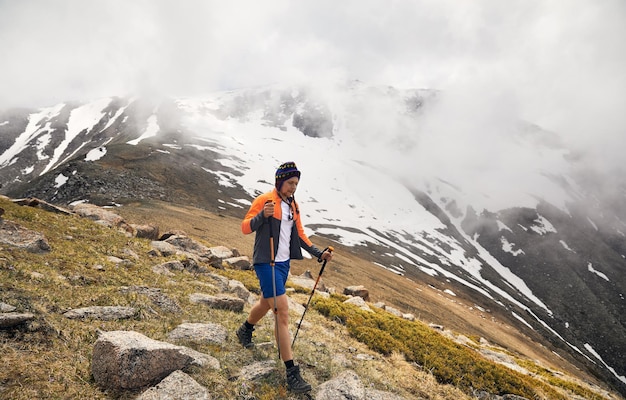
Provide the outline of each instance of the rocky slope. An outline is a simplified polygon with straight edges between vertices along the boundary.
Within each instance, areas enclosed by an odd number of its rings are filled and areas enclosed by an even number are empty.
[[[160,234],[154,224],[135,224],[108,210],[90,205],[77,205],[71,211],[39,201],[15,202],[0,197],[0,204],[6,212],[0,223],[0,245],[3,250],[0,266],[2,276],[0,326],[3,357],[12,366],[0,372],[0,394],[9,398],[46,398],[63,396],[69,398],[161,398],[175,393],[198,399],[263,398],[289,399],[300,398],[284,392],[281,369],[274,358],[276,354],[271,342],[272,320],[267,317],[256,331],[257,350],[252,351],[240,348],[232,334],[255,298],[252,272],[241,271],[249,268],[249,261],[237,251],[221,245],[209,247],[179,231]],[[342,325],[325,319],[311,309],[303,326],[296,350],[306,377],[315,383],[314,399],[392,399],[413,398],[462,399],[471,397],[455,388],[435,383],[433,375],[406,361],[398,354],[383,356],[353,339]],[[619,397],[570,375],[518,357],[482,338],[478,341],[434,325],[448,340],[460,343],[464,353],[478,354],[510,369],[508,375],[521,372],[534,382],[541,397],[611,399]],[[414,317],[388,306],[366,302],[362,297],[350,297],[344,303],[371,313],[379,306],[411,325]],[[309,293],[296,290],[290,292],[293,325],[303,311],[302,304]],[[312,277],[291,277],[294,288],[313,287]],[[478,389],[470,394],[485,399],[501,399],[498,394]],[[361,288],[355,293],[369,299],[369,293]],[[537,376],[539,371],[546,375],[547,387]],[[487,383],[498,385],[504,374]],[[21,246],[34,241],[46,246]],[[16,238],[16,226],[25,233]],[[450,367],[462,361],[450,359]],[[479,385],[480,376],[476,376],[475,387]],[[228,275],[239,277],[246,285]]]

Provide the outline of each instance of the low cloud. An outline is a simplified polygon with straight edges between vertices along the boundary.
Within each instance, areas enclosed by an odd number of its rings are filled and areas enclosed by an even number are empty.
[[[455,97],[449,105],[450,119],[475,114],[465,122],[476,123],[471,130],[458,129],[460,143],[468,132],[494,135],[498,129],[482,130],[484,123],[496,123],[513,115],[561,134],[569,145],[590,152],[596,165],[607,168],[621,164],[621,149],[626,148],[626,49],[622,44],[626,33],[626,4],[622,0],[554,2],[518,0],[504,2],[493,0],[470,2],[421,0],[412,2],[364,1],[234,1],[230,2],[191,0],[183,2],[156,0],[85,2],[80,0],[0,2],[0,46],[4,51],[0,68],[0,108],[20,106],[39,107],[65,101],[133,94],[196,96],[209,92],[276,83],[307,83],[320,86],[340,80],[360,79],[364,83],[441,90]]]

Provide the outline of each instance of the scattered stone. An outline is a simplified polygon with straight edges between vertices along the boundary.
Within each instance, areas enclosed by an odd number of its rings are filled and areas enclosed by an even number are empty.
[[[289,311],[297,314],[301,316],[305,311],[305,307],[301,304],[298,303],[290,297],[289,296],[287,297],[288,303]]]
[[[249,257],[245,256],[239,256],[237,257],[232,257],[224,259],[223,261],[229,268],[239,270],[250,270],[254,269],[249,259]]]
[[[157,240],[159,236],[159,227],[154,225],[148,224],[142,225],[130,224],[130,226],[133,230],[134,237],[153,240]]]
[[[194,358],[182,352],[184,348],[167,343],[151,339],[137,332],[131,331],[111,331],[102,333],[94,345],[92,357],[92,374],[97,385],[105,390],[109,389],[113,391],[132,390],[150,386],[160,381],[174,371],[184,369],[194,363]]]
[[[162,241],[152,241],[151,244],[152,248],[157,251],[160,255],[165,257],[178,254],[181,253],[177,248],[177,247],[169,243]]]
[[[404,400],[404,398],[393,393],[367,388],[363,384],[357,374],[351,370],[346,370],[335,378],[320,385],[317,391],[316,400]]]
[[[395,316],[402,318],[403,313],[402,312],[395,308],[390,306],[387,306],[386,305],[385,310]]]
[[[361,353],[355,356],[355,359],[361,361],[371,361],[376,359],[375,357],[369,354],[365,354]]]
[[[414,314],[410,313],[403,313],[402,316],[403,319],[410,321],[415,321],[416,318]]]
[[[45,278],[45,275],[42,274],[38,272],[34,271],[33,271],[31,272],[30,273],[30,278],[33,279],[37,280],[41,280]]]
[[[24,324],[33,320],[36,317],[30,313],[19,313],[10,312],[6,313],[0,313],[0,329],[11,328],[20,325]]]
[[[225,295],[215,296],[199,293],[195,293],[190,295],[190,301],[194,303],[199,303],[204,304],[210,307],[216,309],[229,310],[237,312],[242,312],[245,303],[242,299]]]
[[[200,264],[200,259],[195,255],[187,253],[186,255],[187,257],[181,261],[186,271],[197,274],[200,273],[207,273],[208,269],[201,265]]]
[[[216,246],[208,249],[209,250],[210,258],[223,259],[221,260],[226,259],[234,257],[233,252],[232,250],[224,246]]]
[[[0,302],[0,312],[5,313],[12,312],[16,310],[16,307],[15,307],[3,302]]]
[[[181,230],[172,230],[164,233],[157,239],[160,241],[164,241],[170,237],[176,235],[183,236],[187,236],[187,234],[185,231]]]
[[[228,287],[227,292],[234,294],[239,298],[247,302],[248,302],[252,294],[240,281],[230,279],[228,283]]]
[[[129,287],[121,287],[120,290],[123,293],[130,293],[132,292],[147,296],[152,302],[155,305],[167,312],[174,313],[179,313],[183,310],[177,302],[161,292],[161,289],[157,288],[151,288],[144,286],[131,286]]]
[[[220,370],[221,366],[219,360],[207,354],[199,352],[188,347],[180,346],[180,352],[185,355],[192,357],[191,365],[204,368],[210,368],[216,370]]]
[[[112,320],[126,319],[135,317],[138,313],[138,309],[132,307],[112,306],[93,306],[84,308],[74,309],[66,312],[62,315],[70,319],[83,319]]]
[[[372,312],[372,311],[367,304],[365,300],[361,297],[352,297],[347,300],[343,302],[346,304],[350,304],[354,305],[358,307],[362,310]]]
[[[16,223],[5,219],[0,219],[0,244],[10,245],[11,246],[26,250],[32,253],[42,253],[49,252],[51,248],[45,237],[41,233],[27,229]]]
[[[365,301],[369,301],[369,292],[363,285],[360,285],[356,286],[351,286],[344,288],[344,292],[342,292],[346,295],[357,296],[363,298]]]
[[[193,400],[209,400],[212,398],[208,390],[201,385],[188,375],[178,370],[173,372],[155,386],[150,388],[139,396],[136,400],[174,400],[178,399]]]
[[[365,400],[365,389],[357,374],[354,371],[346,370],[337,377],[322,384],[318,388],[316,400],[338,400],[342,399],[351,400]]]
[[[30,197],[32,198],[18,199],[13,200],[14,203],[23,206],[27,206],[40,208],[46,211],[67,215],[71,215],[72,212],[64,208],[54,205],[43,200]]]
[[[185,268],[182,262],[174,260],[175,261],[169,261],[152,267],[152,271],[158,274],[169,276],[175,275],[170,271],[181,271]]]
[[[440,331],[444,331],[444,327],[441,325],[430,323],[429,326],[430,327],[433,329]]]
[[[248,381],[253,381],[257,380],[262,379],[272,374],[276,369],[276,364],[275,360],[266,360],[247,365],[243,367],[240,372],[239,378]]]
[[[96,205],[85,203],[81,203],[73,206],[73,211],[80,216],[86,218],[90,219],[105,226],[119,229],[125,233],[132,234],[133,230],[125,221],[121,216]]]
[[[180,271],[184,270],[185,267],[181,261],[173,260],[174,261],[169,261],[158,265],[169,270],[176,271]]]
[[[175,276],[176,275],[169,270],[170,269],[165,268],[161,265],[156,265],[151,268],[154,273],[156,274],[163,275],[169,277]]]
[[[290,276],[289,279],[292,284],[311,290],[312,290],[315,285],[316,279],[314,279],[310,271],[308,270],[299,276]],[[321,278],[316,288],[316,292],[326,292],[327,290]]]
[[[224,291],[228,290],[230,281],[231,280],[221,275],[213,273],[209,273],[206,275],[215,280],[219,288],[219,290]]]
[[[189,253],[198,256],[202,258],[207,258],[207,262],[215,261],[216,257],[212,256],[210,249],[206,246],[186,236],[178,235],[174,235],[167,238],[165,242],[170,244],[184,253]]]
[[[210,323],[183,323],[168,334],[168,338],[172,340],[184,340],[199,343],[205,343],[221,345],[225,343],[228,336],[228,332],[226,328],[220,324]]]
[[[134,251],[131,249],[125,248],[127,249],[123,249],[123,254],[132,258],[136,260],[139,260],[140,258],[138,254]]]

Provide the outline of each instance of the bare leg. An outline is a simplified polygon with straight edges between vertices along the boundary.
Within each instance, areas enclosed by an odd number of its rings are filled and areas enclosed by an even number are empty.
[[[292,360],[293,357],[290,340],[290,335],[288,327],[288,301],[287,296],[284,294],[276,297],[276,304],[278,311],[278,324],[276,324],[278,329],[278,335],[274,332],[275,336],[281,341],[277,344],[280,350],[281,358],[284,361]],[[255,325],[267,314],[267,312],[273,309],[273,297],[269,298],[260,298],[254,306],[253,306],[247,319],[248,323]]]
[[[284,294],[276,297],[276,302],[278,313],[278,322],[277,327],[278,331],[278,335],[274,334],[280,342],[278,344],[280,351],[281,358],[284,362],[293,359],[289,329],[288,328],[288,301],[287,296]],[[267,299],[272,301],[273,305],[273,299]]]
[[[258,323],[267,313],[271,309],[271,305],[268,299],[260,298],[255,304],[252,308],[249,315],[247,320],[249,323],[254,325]]]

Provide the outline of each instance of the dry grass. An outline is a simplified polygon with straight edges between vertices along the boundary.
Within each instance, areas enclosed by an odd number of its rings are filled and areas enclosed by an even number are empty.
[[[55,398],[125,399],[135,397],[136,393],[105,393],[96,386],[90,373],[92,348],[99,330],[135,330],[153,339],[165,340],[168,333],[182,322],[220,322],[232,333],[246,315],[211,309],[189,302],[189,294],[196,292],[213,294],[215,282],[209,276],[178,272],[172,277],[156,276],[150,267],[165,260],[148,257],[149,241],[132,238],[84,219],[53,214],[37,209],[20,207],[0,198],[0,206],[6,210],[5,218],[19,223],[28,228],[44,233],[52,248],[49,254],[33,254],[0,244],[0,300],[17,307],[19,312],[33,312],[37,318],[32,324],[13,331],[0,331],[0,398],[14,399]],[[432,374],[417,367],[397,351],[383,357],[352,337],[347,326],[328,319],[311,309],[299,334],[295,349],[296,360],[303,366],[303,376],[316,386],[348,368],[355,370],[367,386],[400,394],[407,398],[456,399],[471,398],[458,388],[438,383]],[[211,390],[215,399],[255,398],[260,399],[288,399],[279,361],[277,372],[259,383],[245,383],[234,378],[244,365],[257,361],[277,358],[275,348],[241,349],[232,334],[225,345],[216,346],[181,343],[216,357],[223,367],[220,371],[195,369],[189,372],[193,378]],[[196,209],[160,203],[146,204],[137,203],[115,210],[132,223],[157,223],[162,230],[181,229],[207,245],[223,245],[239,248],[245,255],[252,247],[252,236],[241,236],[238,218],[216,215]],[[369,287],[374,299],[394,304],[394,295],[403,301],[432,302],[429,313],[440,307],[450,308],[449,315],[462,315],[467,322],[467,311],[419,285],[375,267],[337,245],[337,255],[323,276],[326,285],[341,288],[347,284],[363,284]],[[137,307],[140,311],[136,319],[116,321],[69,320],[61,314],[68,309],[94,305],[120,305]],[[119,287],[132,285],[157,287],[181,306],[183,313],[172,314],[156,307],[145,295],[120,292]],[[255,331],[255,341],[271,341],[273,319],[268,315]],[[106,259],[110,255],[128,259],[129,252],[138,255],[130,267],[115,266]],[[294,263],[295,274],[311,268],[316,275],[318,266],[313,260]],[[500,327],[501,336],[513,344],[524,339]],[[548,351],[533,349],[531,343],[516,351],[542,355]],[[297,293],[292,296],[300,303],[306,302],[307,293]],[[292,330],[300,316],[292,314]],[[481,329],[489,330],[500,325],[494,323]],[[356,355],[369,355],[369,359],[358,360]],[[237,277],[246,283],[246,277],[245,272]],[[247,284],[252,288],[254,279],[249,279]],[[321,247],[328,243],[316,241]],[[103,265],[104,270],[93,267]]]

